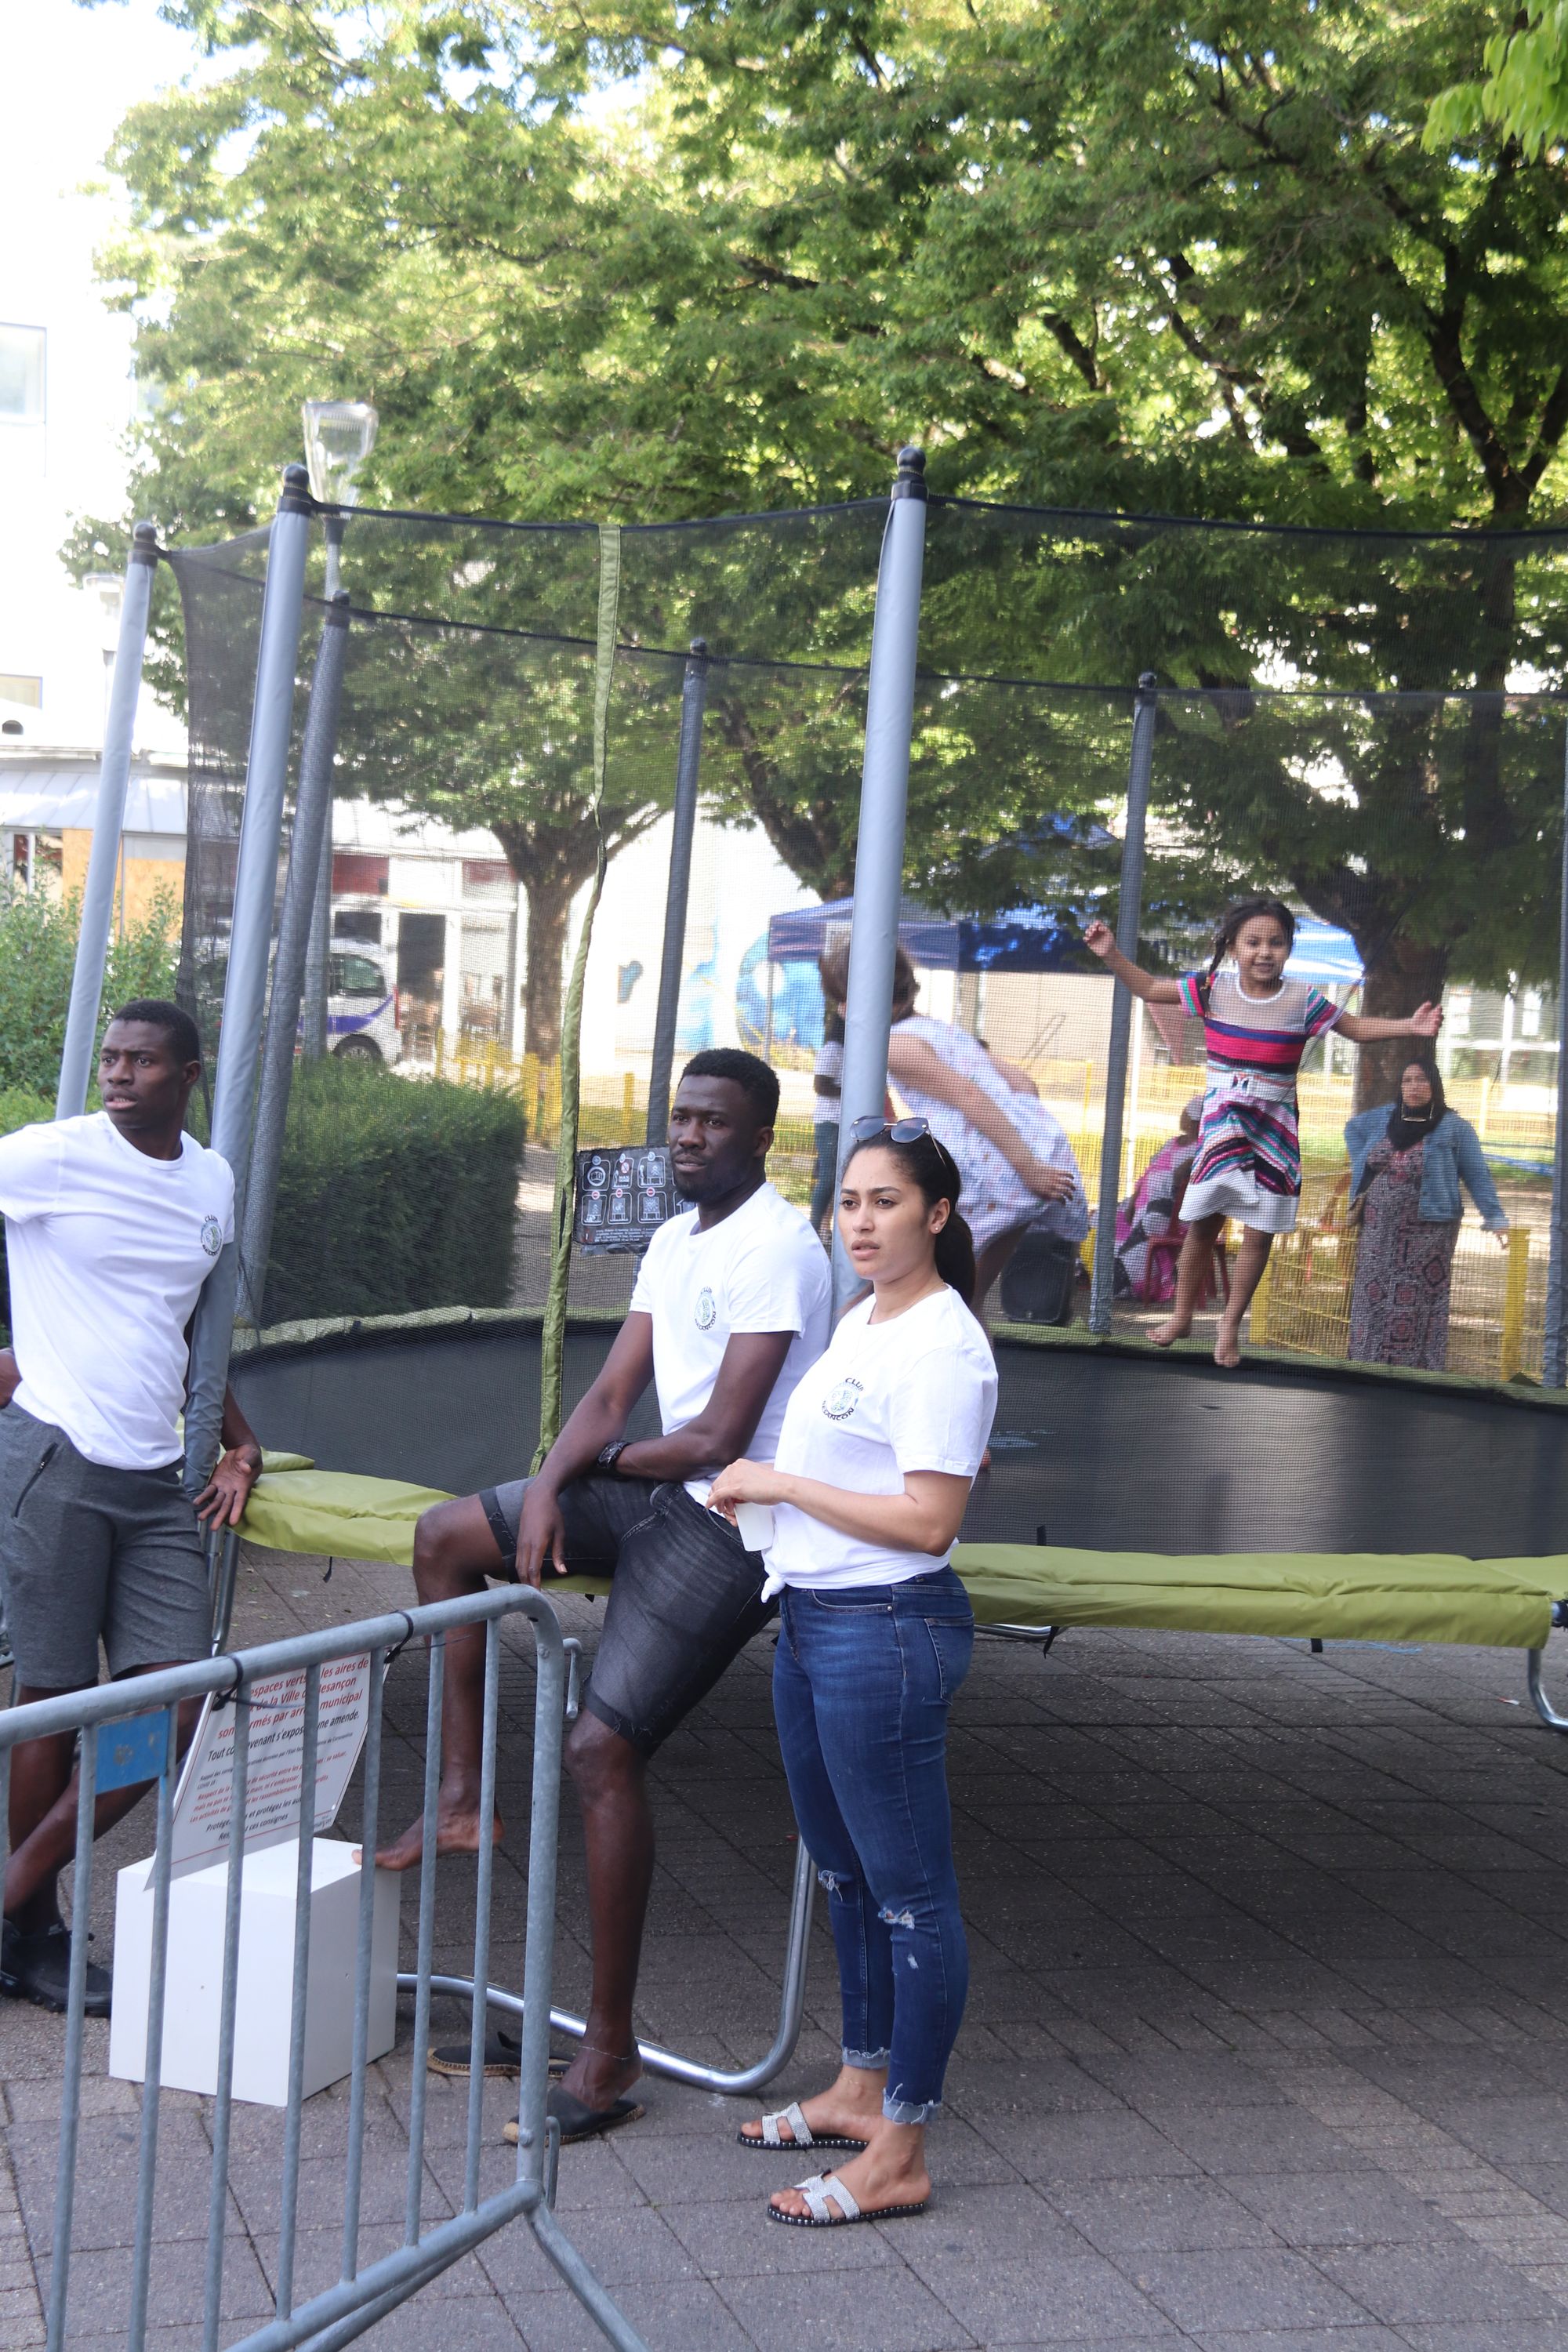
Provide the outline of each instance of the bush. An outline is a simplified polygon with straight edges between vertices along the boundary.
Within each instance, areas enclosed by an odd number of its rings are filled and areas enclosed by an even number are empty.
[[[22,1090],[48,1097],[51,1108],[58,1079],[79,921],[79,902],[75,896],[66,899],[0,887],[0,1091]],[[102,1003],[106,1017],[117,1004],[139,997],[172,997],[175,973],[178,907],[172,894],[161,894],[147,915],[130,925],[124,937],[110,939]]]
[[[53,1100],[17,1087],[0,1088],[0,1136],[7,1135],[26,1125],[52,1120],[54,1114]],[[3,1223],[0,1220],[0,1346],[8,1343],[10,1328],[8,1272],[5,1256]]]
[[[511,1095],[474,1090],[437,1080],[406,1080],[375,1065],[331,1058],[296,1066],[264,1300],[267,1322],[411,1312],[447,1305],[503,1306],[509,1302],[524,1135],[523,1108]]]

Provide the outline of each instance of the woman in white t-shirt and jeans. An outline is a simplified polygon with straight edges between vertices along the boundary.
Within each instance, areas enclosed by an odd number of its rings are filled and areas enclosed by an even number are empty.
[[[817,2228],[921,2210],[929,2194],[923,2126],[938,2105],[967,1990],[967,1956],[952,1859],[944,1751],[949,1706],[971,1663],[973,1616],[950,1556],[990,1432],[998,1383],[986,1336],[968,1307],[975,1268],[956,1165],[921,1119],[859,1122],[840,1191],[839,1228],[848,1256],[873,1293],[845,1315],[825,1355],[802,1377],[785,1412],[773,1465],[739,1461],[721,1473],[709,1496],[711,1507],[772,1506],[768,1588],[784,1591],[774,1675],[775,1716],[797,1823],[829,1895],[843,1996],[843,2069],[828,2090],[741,2132],[742,2146],[777,2150],[823,2147],[851,2152],[851,2161],[772,2198],[770,2219]]]

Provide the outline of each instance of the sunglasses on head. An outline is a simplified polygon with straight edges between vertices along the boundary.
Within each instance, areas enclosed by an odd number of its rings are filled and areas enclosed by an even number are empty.
[[[922,1117],[908,1117],[889,1122],[879,1114],[866,1114],[851,1121],[851,1135],[858,1144],[882,1136],[897,1143],[909,1143],[931,1136],[930,1122]]]
[[[957,1175],[957,1166],[950,1151],[932,1132],[928,1119],[922,1117],[906,1117],[889,1122],[876,1114],[867,1114],[854,1119],[850,1125],[851,1136],[856,1146],[884,1139],[897,1144],[910,1144],[923,1139],[929,1142],[944,1166]]]

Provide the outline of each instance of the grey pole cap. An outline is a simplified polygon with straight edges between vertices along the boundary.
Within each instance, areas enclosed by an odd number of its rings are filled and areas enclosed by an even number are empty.
[[[895,499],[903,498],[928,499],[928,490],[924,480],[925,453],[918,445],[909,444],[901,447],[898,454],[898,472],[890,495]]]

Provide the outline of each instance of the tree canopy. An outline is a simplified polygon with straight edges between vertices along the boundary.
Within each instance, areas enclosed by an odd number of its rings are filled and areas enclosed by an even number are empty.
[[[1482,78],[1447,89],[1432,102],[1426,133],[1426,145],[1440,150],[1489,124],[1516,142],[1531,162],[1568,137],[1568,8],[1562,0],[1527,0],[1527,5],[1485,43]]]
[[[370,13],[340,0],[172,0],[226,69],[131,113],[114,154],[135,199],[134,232],[108,263],[139,312],[138,370],[163,389],[132,495],[171,535],[208,536],[252,523],[296,447],[301,395],[372,396],[383,417],[367,497],[504,517],[658,521],[882,495],[900,441],[924,442],[933,489],[960,498],[1406,535],[1374,551],[1345,539],[1094,537],[1068,514],[1016,527],[953,509],[934,519],[922,655],[930,667],[1127,688],[1145,669],[1173,687],[1424,691],[1562,683],[1565,666],[1556,542],[1501,552],[1414,534],[1535,529],[1562,520],[1568,404],[1568,178],[1559,149],[1510,136],[1481,109],[1429,143],[1432,100],[1480,75],[1497,20],[1468,0],[1236,0],[1191,11],[1023,0],[405,0]],[[1322,753],[1272,722],[1165,764],[1173,891],[1267,877],[1352,921],[1394,1004],[1463,953],[1469,977],[1540,967],[1548,934],[1557,804],[1539,760],[1507,766],[1502,723],[1473,725],[1459,761],[1433,717],[1377,738],[1347,722]],[[1044,817],[1103,813],[1121,792],[1119,733],[1063,756],[1063,729],[933,704],[921,742],[910,835],[911,885],[1016,898]],[[712,775],[724,809],[756,813],[804,882],[840,889],[853,833],[855,694],[830,693],[809,723],[778,724],[778,693],[732,669],[714,684]],[[832,578],[799,547],[758,535],[750,556],[677,549],[667,576],[622,604],[633,637],[673,647],[725,606],[753,655],[858,665],[866,653],[870,551]],[[1331,812],[1364,803],[1360,846]],[[508,845],[525,883],[537,841]]]

